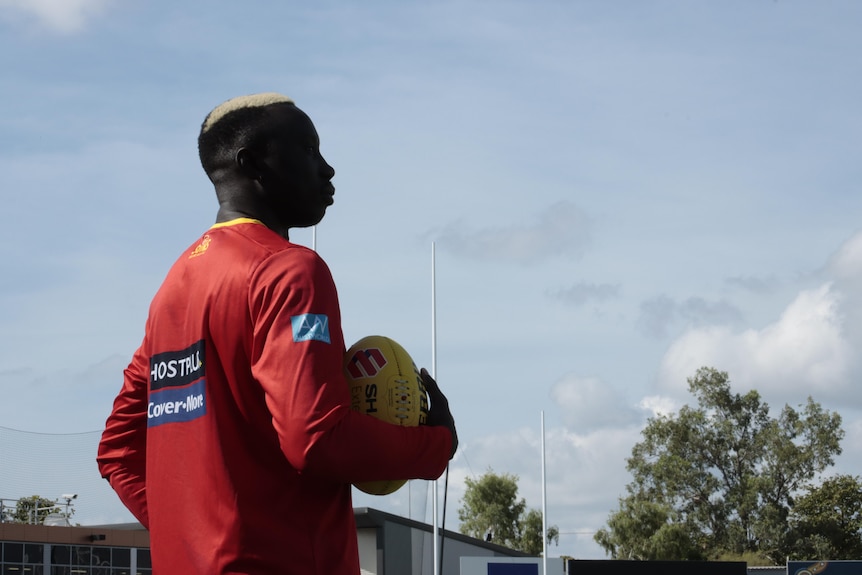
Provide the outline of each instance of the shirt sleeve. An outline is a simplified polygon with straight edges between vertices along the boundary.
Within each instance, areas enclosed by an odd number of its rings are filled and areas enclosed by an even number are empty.
[[[149,370],[148,360],[139,348],[124,373],[124,381],[121,391],[115,399],[111,413],[107,420],[98,448],[97,462],[101,476],[107,479],[123,503],[141,523],[145,528],[149,528],[146,493],[146,474],[147,394]]]
[[[442,473],[449,459],[452,437],[446,427],[403,427],[383,422],[350,409],[349,387],[343,374],[344,345],[337,294],[330,272],[324,262],[311,250],[300,248],[281,252],[267,259],[255,272],[250,293],[250,308],[254,328],[252,362],[253,375],[263,388],[284,455],[296,470],[345,482],[393,479],[434,479]]]

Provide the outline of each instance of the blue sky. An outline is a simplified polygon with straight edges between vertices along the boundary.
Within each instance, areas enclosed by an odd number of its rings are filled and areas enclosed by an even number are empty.
[[[758,390],[774,409],[812,397],[844,417],[844,451],[830,472],[862,473],[862,395],[859,347],[862,342],[862,162],[861,4],[853,1],[430,1],[325,1],[306,4],[251,1],[0,0],[0,182],[7,216],[0,232],[0,426],[39,433],[77,433],[101,429],[131,354],[141,339],[148,302],[176,255],[212,224],[217,204],[196,156],[196,134],[207,111],[230,96],[262,91],[284,92],[312,117],[320,134],[323,154],[335,169],[336,202],[316,232],[316,244],[339,285],[347,344],[373,332],[398,339],[421,365],[431,366],[431,249],[436,249],[437,375],[457,418],[462,445],[449,475],[447,527],[455,527],[463,480],[490,470],[516,474],[529,507],[541,507],[539,414],[545,411],[549,521],[564,533],[549,555],[602,558],[590,534],[602,526],[630,478],[624,464],[648,417],[689,403],[685,379],[705,364],[729,372],[736,391]],[[422,519],[422,486],[379,499],[357,493],[356,503]],[[310,246],[313,234],[301,229],[292,239]],[[87,522],[87,503],[81,499],[75,518]],[[127,519],[118,501],[110,519]]]

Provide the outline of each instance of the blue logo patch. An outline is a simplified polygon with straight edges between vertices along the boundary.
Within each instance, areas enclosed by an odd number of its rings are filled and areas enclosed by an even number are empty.
[[[324,314],[313,314],[309,313],[291,317],[291,320],[294,342],[313,341],[319,341],[330,344],[330,334],[328,322],[328,316]]]
[[[168,387],[158,391],[151,392],[147,409],[148,427],[154,427],[165,423],[184,422],[193,420],[206,414],[206,379],[202,379],[190,386],[182,388],[176,387]]]

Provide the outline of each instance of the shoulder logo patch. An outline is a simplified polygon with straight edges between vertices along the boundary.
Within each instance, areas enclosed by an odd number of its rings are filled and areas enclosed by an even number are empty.
[[[312,341],[319,341],[330,344],[330,334],[327,315],[309,313],[291,317],[291,322],[294,342]]]
[[[206,252],[211,242],[211,237],[207,234],[202,238],[200,243],[196,246],[190,254],[188,258],[192,258],[201,255]]]

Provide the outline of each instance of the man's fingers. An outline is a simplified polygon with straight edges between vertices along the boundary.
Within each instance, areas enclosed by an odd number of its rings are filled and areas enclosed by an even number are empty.
[[[435,379],[431,376],[425,368],[420,369],[420,376],[430,399],[430,409],[428,413],[428,425],[435,425],[446,426],[450,430],[452,437],[452,450],[450,454],[450,460],[454,455],[458,446],[458,438],[453,418],[449,410],[448,401],[445,396],[440,390]]]
[[[426,369],[422,368],[420,372],[423,382],[432,402],[437,401],[448,404],[447,399],[441,391],[436,381],[430,375]]]
[[[420,372],[421,377],[424,384],[426,388],[430,392],[435,392],[439,393],[439,387],[434,379],[433,379],[425,368],[422,368]]]

